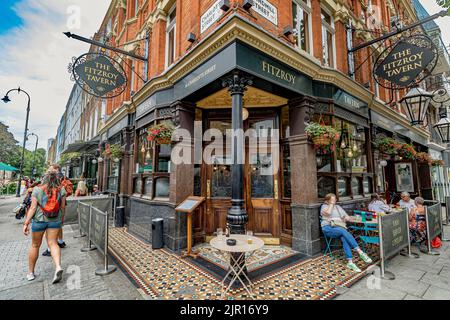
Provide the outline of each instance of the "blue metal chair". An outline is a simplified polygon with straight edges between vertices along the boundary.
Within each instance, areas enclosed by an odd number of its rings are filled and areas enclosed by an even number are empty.
[[[334,238],[328,237],[322,232],[325,242],[326,246],[325,250],[324,255],[325,256],[329,255],[331,259],[334,259],[334,256],[332,252],[332,248],[340,248],[342,244],[338,244],[334,243],[333,245],[333,240],[339,240],[338,238]],[[322,218],[323,217],[319,216],[320,225],[322,225]]]
[[[427,240],[426,237],[420,241],[416,241],[416,235],[419,231],[418,230],[419,222],[421,221],[425,221],[426,223],[426,217],[423,215],[416,214],[416,220],[417,222],[415,230],[410,230],[410,239],[411,245],[416,245],[421,252],[425,252],[429,251],[427,249],[423,249],[422,246],[425,242]]]
[[[370,233],[378,231],[378,227],[376,223],[366,223],[365,221],[373,219],[374,213],[375,212],[359,210],[354,210],[354,214],[362,216],[364,221],[362,226],[358,226],[352,225],[348,228],[355,231],[360,231],[362,234],[356,237],[364,244],[365,251],[367,251],[368,245],[379,245],[379,236],[374,236]]]

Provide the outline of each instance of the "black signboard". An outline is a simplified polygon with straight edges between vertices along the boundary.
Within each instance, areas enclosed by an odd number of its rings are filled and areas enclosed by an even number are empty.
[[[102,53],[87,53],[77,58],[69,67],[74,81],[86,92],[97,97],[104,98],[112,98],[121,94],[125,89],[127,84],[127,80],[125,72],[122,66],[114,59]]]
[[[428,238],[431,240],[442,233],[442,224],[441,209],[441,205],[442,204],[438,203],[430,206],[427,206],[427,229]]]
[[[382,256],[385,260],[397,254],[404,248],[409,246],[409,238],[408,213],[406,209],[402,210],[402,211],[390,214],[384,216],[380,216],[380,227],[382,235]]]
[[[108,217],[106,212],[103,212],[93,207],[92,209],[92,213],[90,233],[90,239],[92,243],[94,243],[98,250],[105,254],[105,245],[106,229],[107,223],[106,221]]]
[[[401,40],[384,50],[380,56],[376,60],[373,70],[375,80],[383,87],[391,89],[397,89],[406,88],[417,84],[426,78],[432,72],[436,65],[438,58],[438,52],[436,47],[431,39],[424,35],[416,35]]]
[[[80,224],[80,229],[82,232],[82,234],[86,234],[86,236],[89,232],[89,225],[90,227],[89,219],[89,215],[90,205],[82,202],[79,203]]]

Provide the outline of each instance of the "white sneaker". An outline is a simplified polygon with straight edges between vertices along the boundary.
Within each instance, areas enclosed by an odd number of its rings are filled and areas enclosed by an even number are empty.
[[[56,270],[52,283],[53,284],[55,284],[61,281],[62,279],[63,269],[58,269],[60,270]]]
[[[35,280],[35,274],[33,273],[28,273],[26,276],[26,277],[28,281],[32,281]]]
[[[360,273],[361,271],[357,266],[355,263],[351,262],[349,262],[348,264],[347,262],[347,267],[351,270],[355,272]]]

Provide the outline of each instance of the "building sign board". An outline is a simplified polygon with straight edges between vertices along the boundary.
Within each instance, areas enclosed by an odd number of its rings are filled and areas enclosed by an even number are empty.
[[[373,72],[375,80],[382,86],[386,88],[395,89],[407,88],[420,82],[429,74],[432,72],[437,62],[437,51],[436,47],[431,39],[424,35],[418,35],[403,39],[385,50],[376,60]]]
[[[278,24],[278,15],[277,8],[268,1],[266,0],[254,0],[254,4],[252,8],[253,10],[272,23],[277,26]]]
[[[212,25],[222,16],[223,12],[220,7],[221,1],[222,0],[217,0],[201,17],[200,33],[202,33],[205,31]]]
[[[338,89],[334,95],[333,99],[335,103],[340,105],[350,110],[359,112],[359,113],[364,115],[364,116],[368,117],[369,113],[368,112],[368,105],[364,102],[358,99],[344,91],[340,89]]]
[[[125,72],[121,65],[116,61],[107,55],[100,53],[88,53],[78,57],[70,67],[72,73],[72,77],[81,88],[88,93],[97,97],[104,98],[112,98],[121,94],[125,89],[127,84],[127,80]]]

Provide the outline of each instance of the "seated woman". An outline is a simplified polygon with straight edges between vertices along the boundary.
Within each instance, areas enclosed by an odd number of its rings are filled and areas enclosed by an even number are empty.
[[[423,242],[426,238],[426,227],[425,216],[424,199],[421,197],[416,197],[414,201],[416,206],[409,211],[409,223],[410,237],[413,242],[419,243]]]
[[[352,221],[351,217],[347,215],[343,208],[336,204],[336,195],[332,194],[327,194],[325,198],[325,203],[322,205],[321,210],[322,223],[321,224],[322,230],[325,236],[331,238],[339,238],[342,242],[345,254],[348,261],[347,266],[350,269],[356,272],[362,272],[353,261],[352,250],[356,250],[362,260],[367,263],[373,263],[370,257],[360,249],[354,237],[343,227],[337,224],[345,225],[346,221]]]
[[[401,199],[399,202],[399,206],[403,208],[408,208],[406,209],[410,210],[415,207],[415,203],[411,198],[409,193],[407,192],[402,192],[401,195]]]
[[[381,197],[379,194],[372,194],[371,198],[371,202],[369,203],[368,210],[371,211],[379,213],[387,213],[391,211],[391,209]]]

